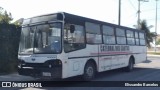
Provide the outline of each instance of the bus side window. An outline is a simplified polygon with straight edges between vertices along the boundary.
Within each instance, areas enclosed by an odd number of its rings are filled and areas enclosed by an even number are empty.
[[[135,39],[136,45],[139,45],[139,37],[138,32],[135,32]]]
[[[134,32],[130,30],[126,30],[127,42],[127,44],[131,45],[135,45]]]
[[[145,42],[144,33],[139,32],[140,45],[145,45]]]
[[[116,28],[116,34],[117,44],[124,45],[126,44],[126,39],[125,30],[124,29]]]
[[[84,27],[79,25],[75,25],[75,29],[73,33],[70,32],[69,28],[66,28],[68,27],[67,24],[65,29],[64,32],[64,46],[65,52],[73,51],[85,48],[85,38],[84,40],[85,35],[84,31]]]
[[[110,26],[103,25],[102,27],[103,29],[103,38],[104,44],[115,44],[115,37],[114,32],[114,28]]]
[[[86,40],[88,44],[101,44],[102,42],[102,38],[100,29],[100,25],[98,24],[87,22],[85,23],[86,31]]]

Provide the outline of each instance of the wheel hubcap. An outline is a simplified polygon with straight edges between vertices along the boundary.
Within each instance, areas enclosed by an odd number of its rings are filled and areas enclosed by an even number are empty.
[[[93,77],[93,68],[92,67],[88,67],[87,71],[87,75],[91,77],[92,75]]]
[[[133,63],[131,61],[130,65],[130,69],[133,69]]]

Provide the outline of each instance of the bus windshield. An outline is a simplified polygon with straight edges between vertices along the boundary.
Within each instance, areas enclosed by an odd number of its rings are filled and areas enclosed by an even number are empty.
[[[21,33],[20,43],[19,50],[19,54],[31,54],[35,53],[40,54],[56,54],[61,52],[61,23],[53,23],[51,24],[46,24],[38,25],[27,27],[23,27]]]

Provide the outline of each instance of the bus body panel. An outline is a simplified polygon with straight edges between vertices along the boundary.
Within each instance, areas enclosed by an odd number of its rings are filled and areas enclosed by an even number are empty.
[[[133,57],[135,62],[135,64],[140,63],[146,60],[146,47],[144,43],[144,45],[136,44],[132,45],[128,44],[127,39],[126,31],[129,30],[138,33],[138,37],[139,41],[140,39],[139,33],[145,34],[142,30],[138,30],[121,26],[116,25],[100,21],[87,18],[79,16],[66,13],[55,13],[57,14],[53,14],[35,17],[26,20],[22,28],[26,27],[30,27],[43,24],[48,24],[50,25],[42,27],[44,30],[41,30],[41,32],[36,31],[35,33],[37,33],[37,37],[51,35],[56,35],[54,36],[61,35],[61,39],[59,39],[56,37],[53,39],[58,40],[56,39],[61,40],[61,45],[60,43],[61,49],[61,51],[55,52],[53,52],[58,54],[46,54],[48,53],[39,54],[32,52],[35,54],[19,54],[18,58],[22,61],[24,61],[18,65],[23,65],[23,62],[28,63],[30,64],[29,66],[35,65],[35,64],[39,65],[39,64],[43,66],[37,66],[35,70],[30,74],[25,73],[30,69],[25,69],[20,66],[19,70],[23,71],[24,70],[24,72],[22,72],[22,75],[26,75],[30,76],[36,72],[36,69],[40,75],[40,76],[44,76],[42,74],[44,71],[46,75],[51,72],[51,74],[53,77],[55,76],[59,78],[66,78],[79,75],[83,75],[85,66],[88,60],[93,60],[96,64],[96,68],[97,72],[100,72],[119,68],[126,67],[129,65],[129,61],[131,57]],[[79,29],[83,29],[80,26],[84,27],[85,37],[84,35],[85,41],[84,40],[85,47],[78,49],[72,50],[68,52],[65,51],[64,46],[64,40],[65,30],[69,27],[65,27],[65,25],[80,25]],[[100,27],[100,33],[99,33],[102,42],[98,44],[99,43],[87,43],[87,39],[86,22],[90,25],[96,25]],[[108,44],[104,43],[104,36],[102,31],[102,27],[103,25],[112,27],[114,31],[115,42],[116,42],[115,44]],[[117,41],[115,31],[116,33],[116,28],[119,28],[124,30],[125,32],[126,44],[117,44]],[[50,68],[50,63],[44,68],[42,68],[48,61],[53,63],[53,62],[57,64],[55,65],[51,65],[51,67]],[[53,37],[49,37],[49,39],[47,39],[43,37],[42,40],[42,41],[46,43]],[[57,22],[61,24],[51,24],[49,23],[54,23],[52,22]],[[52,30],[53,30],[54,33],[48,33],[49,30]],[[44,31],[46,27],[48,27],[48,31]],[[55,33],[59,33],[61,34],[53,34]],[[53,78],[50,75],[49,78]],[[62,25],[60,29],[60,26],[57,25]],[[31,35],[34,34],[32,31]],[[136,39],[135,37],[134,35],[134,39]],[[40,39],[36,39],[37,41]],[[55,68],[51,68],[52,66]],[[70,38],[69,35],[68,38]],[[47,17],[49,16],[50,18]],[[95,28],[90,28],[93,29]],[[60,30],[62,31],[57,31]],[[97,34],[96,30],[95,31]],[[47,33],[49,34],[44,34]],[[32,48],[34,47],[29,47]]]
[[[66,54],[68,55],[68,59],[67,63],[68,61],[68,66],[65,68],[68,68],[68,72],[66,73],[68,73],[68,77],[79,75],[82,75],[84,71],[84,67],[87,61],[91,59],[95,60],[96,64],[98,61],[98,56],[92,55],[92,53],[97,52],[98,52],[98,45],[87,45],[85,49],[78,50],[67,53]]]

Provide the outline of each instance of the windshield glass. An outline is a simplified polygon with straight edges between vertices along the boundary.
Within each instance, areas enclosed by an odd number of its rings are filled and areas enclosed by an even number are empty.
[[[56,53],[60,53],[61,51],[61,23],[54,23],[50,24],[47,24],[39,25],[28,27],[26,27],[22,28],[20,44],[19,51],[19,53],[24,54],[37,53],[41,54],[39,53],[51,54]]]
[[[24,27],[26,28],[22,28],[20,42],[20,46],[19,44],[20,48],[19,46],[19,52],[22,53],[26,53],[30,54],[33,53],[33,49],[34,35],[34,28]]]

